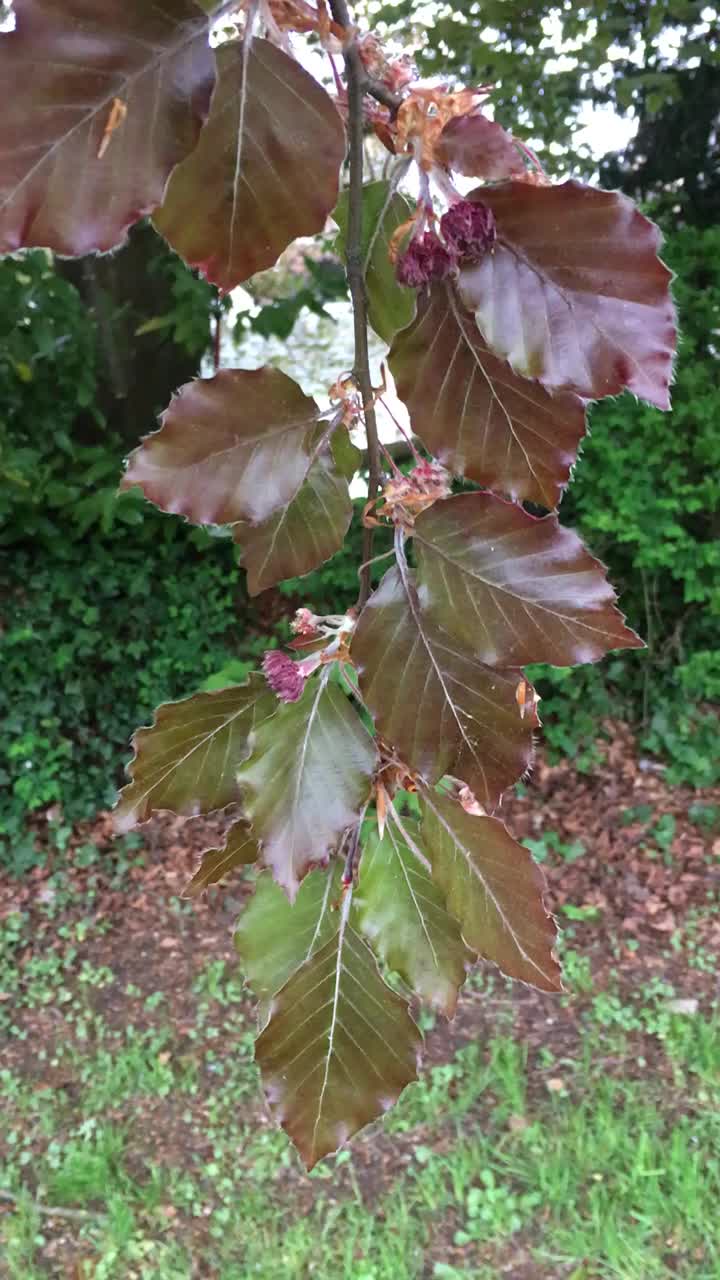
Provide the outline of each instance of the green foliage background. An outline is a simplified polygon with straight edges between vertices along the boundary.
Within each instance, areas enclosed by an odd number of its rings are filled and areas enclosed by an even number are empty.
[[[94,440],[85,444],[77,426],[78,411],[93,408],[97,358],[94,325],[73,287],[58,277],[45,253],[36,252],[0,262],[0,662],[0,714],[5,732],[0,774],[0,834],[10,866],[32,861],[32,843],[23,832],[27,813],[59,805],[68,819],[86,816],[111,802],[133,727],[147,721],[157,702],[191,693],[220,670],[219,682],[242,678],[300,601],[324,613],[354,598],[361,540],[357,519],[347,548],[319,571],[257,602],[250,601],[230,542],[158,513],[134,494],[115,493],[125,447],[98,422]],[[720,229],[684,229],[673,234],[665,253],[676,272],[682,335],[672,415],[663,415],[626,397],[596,407],[580,464],[562,508],[563,522],[578,526],[595,553],[607,563],[630,622],[648,638],[649,651],[612,657],[600,666],[570,671],[537,668],[547,738],[555,751],[569,752],[586,768],[597,758],[597,740],[609,718],[623,715],[638,727],[642,747],[666,757],[672,779],[705,785],[718,775],[717,720],[709,705],[720,697],[720,587],[720,455],[717,333],[720,328]],[[199,305],[195,290],[179,284],[175,327],[193,325],[183,311]]]
[[[670,779],[706,786],[718,777],[717,716],[709,708],[720,701],[720,436],[717,425],[720,409],[720,228],[675,230],[662,253],[676,273],[674,290],[681,327],[672,413],[665,415],[626,396],[595,406],[578,468],[561,508],[562,521],[577,526],[593,551],[607,564],[623,610],[648,643],[648,651],[612,656],[599,667],[555,672],[538,668],[548,735],[553,745],[585,758],[595,725],[610,714],[623,714],[641,727],[641,746],[670,758]]]

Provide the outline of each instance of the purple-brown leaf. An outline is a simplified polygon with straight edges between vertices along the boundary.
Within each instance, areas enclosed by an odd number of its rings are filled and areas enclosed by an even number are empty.
[[[224,369],[211,378],[197,380],[182,387],[163,415],[161,429],[148,436],[132,454],[120,488],[126,489],[139,484],[147,498],[162,510],[181,515],[198,524],[229,524],[243,520],[262,522],[293,499],[304,480],[312,460],[312,448],[318,432],[319,408],[290,377],[278,370],[269,367],[253,370]]]
[[[253,752],[236,774],[243,794],[244,809],[262,843],[263,862],[272,869],[275,877],[293,900],[300,882],[312,865],[323,862],[335,847],[344,830],[355,821],[369,794],[371,776],[376,762],[376,746],[348,699],[335,684],[328,683],[326,672],[309,681],[300,700],[282,705],[271,723],[260,725],[253,738]]]
[[[543,902],[544,878],[527,849],[517,843],[498,819],[468,814],[456,801],[433,792],[423,794],[421,801],[423,849],[429,853],[433,876],[446,897],[448,910],[458,919],[465,942],[474,952],[498,965],[502,972],[548,992],[561,990],[561,972],[555,955],[556,927]]]
[[[512,181],[498,186],[479,188],[468,197],[485,203],[495,214],[497,239],[492,253],[460,271],[459,288],[466,305],[472,309],[487,345],[524,377],[538,379],[549,388],[570,390],[588,399],[618,394],[626,388],[660,408],[669,408],[669,390],[676,339],[673,307],[669,289],[671,273],[659,258],[660,232],[626,196],[570,181],[552,187]]]
[[[404,1000],[389,989],[380,976],[371,951],[347,920],[348,899],[337,933],[294,973],[272,1002],[270,1019],[256,1043],[255,1054],[272,1112],[294,1142],[308,1168],[346,1142],[359,1129],[388,1110],[408,1083],[416,1079],[421,1037]]]
[[[156,226],[183,259],[226,292],[251,276],[272,266],[285,248],[298,237],[321,231],[337,200],[340,169],[345,151],[345,135],[340,117],[328,94],[298,62],[265,40],[255,38],[247,52],[244,43],[233,43],[217,49],[218,83],[213,97],[210,116],[196,149],[173,175],[162,207],[153,218]]]
[[[116,827],[123,832],[148,819],[157,811],[168,811],[184,816],[219,811],[240,798],[235,772],[250,752],[250,735],[265,721],[276,713],[278,704],[261,676],[253,674],[245,684],[211,692],[202,692],[178,702],[163,704],[157,709],[152,726],[138,730],[132,739],[136,755],[127,770],[132,780],[121,792],[115,812]]]
[[[240,562],[246,568],[249,594],[256,595],[286,578],[303,576],[322,564],[341,548],[352,517],[352,508],[347,481],[338,474],[330,456],[320,456],[310,469],[305,481],[290,502],[257,526],[239,522],[233,529],[233,537],[242,547]]]
[[[404,762],[431,784],[448,772],[466,783],[484,808],[493,810],[503,791],[524,773],[532,759],[532,733],[538,722],[534,712],[522,719],[516,698],[520,672],[500,672],[476,660],[472,647],[454,639],[425,614],[412,574],[403,567],[389,570],[361,613],[350,649],[357,668],[361,691],[379,732]]]
[[[549,393],[541,384],[515,374],[507,362],[492,354],[483,339],[471,314],[465,309],[451,284],[437,284],[425,295],[419,297],[417,317],[410,326],[397,335],[388,359],[400,398],[408,407],[415,432],[440,462],[450,470],[518,500],[529,500],[551,508],[556,506],[567,483],[585,427],[584,401],[570,392]]]
[[[460,174],[493,182],[524,174],[525,164],[510,135],[498,124],[480,113],[471,113],[452,118],[444,127],[435,148],[435,156],[438,162]]]
[[[222,880],[232,871],[240,867],[251,865],[259,858],[259,851],[257,842],[248,825],[243,819],[232,825],[227,833],[223,846],[210,848],[203,853],[200,866],[192,879],[185,888],[183,896],[187,898],[197,897],[211,885],[216,884]]]
[[[0,253],[39,245],[69,256],[109,250],[123,241],[128,227],[161,204],[171,170],[193,150],[208,112],[215,78],[213,55],[208,42],[208,20],[194,0],[165,0],[161,6],[137,0],[15,0],[16,30],[0,37],[0,81],[3,87],[2,143],[0,147]]]
[[[518,506],[485,493],[460,494],[438,503],[417,518],[414,533],[420,595],[429,615],[490,666],[519,667],[535,661],[564,666],[595,661],[612,649],[642,647],[642,641],[625,625],[602,565],[591,556],[575,533],[561,525],[553,513],[537,520]]]

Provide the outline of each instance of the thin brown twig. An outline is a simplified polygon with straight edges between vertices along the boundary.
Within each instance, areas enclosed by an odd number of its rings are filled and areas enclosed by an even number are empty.
[[[42,1215],[63,1218],[72,1221],[85,1221],[103,1219],[106,1215],[100,1212],[96,1213],[83,1210],[58,1207],[46,1205],[40,1202],[30,1199],[30,1208]],[[0,1201],[18,1206],[23,1202],[22,1196],[0,1189]]]
[[[361,84],[363,92],[374,98],[383,105],[387,106],[393,115],[395,115],[402,103],[403,99],[400,95],[394,93],[390,90],[381,82],[363,73]]]
[[[215,310],[214,318],[215,322],[214,326],[213,343],[213,354],[214,372],[216,373],[220,370],[221,362],[222,330],[222,313],[219,305]]]
[[[351,22],[346,0],[329,0],[333,17],[348,33],[344,54],[348,93],[348,128],[350,177],[347,242],[347,274],[353,309],[355,349],[353,375],[362,399],[369,458],[368,500],[373,501],[377,495],[381,476],[380,450],[374,398],[369,365],[367,305],[362,247],[362,215],[364,158],[363,143],[363,101],[367,80]],[[368,563],[372,558],[373,530],[365,528],[363,532],[362,567],[360,574],[360,590],[357,606],[362,609],[370,594],[371,575]]]

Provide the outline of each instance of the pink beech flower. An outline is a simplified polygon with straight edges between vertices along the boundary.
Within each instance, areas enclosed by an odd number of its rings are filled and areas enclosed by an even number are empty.
[[[449,208],[440,221],[440,228],[449,252],[454,258],[469,263],[478,263],[494,243],[496,234],[494,213],[479,201],[460,200]]]
[[[454,260],[435,232],[431,230],[413,238],[404,252],[398,259],[396,267],[396,275],[399,283],[413,287],[419,287],[432,281],[446,278],[452,271],[455,265]]]
[[[294,634],[303,637],[310,637],[316,635],[318,631],[318,619],[307,607],[302,607],[297,610],[291,625],[291,629]]]
[[[308,676],[320,665],[322,655],[318,652],[298,662],[280,650],[270,650],[263,655],[262,668],[268,684],[281,701],[289,703],[298,701],[302,695]]]

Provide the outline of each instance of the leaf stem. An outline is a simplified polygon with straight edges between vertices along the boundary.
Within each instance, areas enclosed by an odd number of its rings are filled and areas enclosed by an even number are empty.
[[[427,872],[432,872],[432,864],[415,842],[403,824],[397,811],[391,799],[388,797],[388,810],[391,817],[408,847]]]
[[[377,495],[381,477],[380,448],[369,362],[367,304],[362,247],[362,214],[364,157],[363,146],[363,94],[370,91],[345,0],[329,0],[333,17],[348,33],[344,54],[348,91],[348,128],[350,181],[346,256],[348,281],[353,310],[355,350],[353,375],[362,399],[368,450],[369,473],[368,482],[368,500],[372,501]],[[360,591],[356,607],[362,608],[370,596],[373,528],[363,528],[362,566],[360,570]]]

